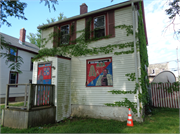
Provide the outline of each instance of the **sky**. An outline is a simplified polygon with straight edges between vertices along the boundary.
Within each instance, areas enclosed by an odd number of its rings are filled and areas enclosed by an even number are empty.
[[[168,7],[167,0],[144,0],[145,14],[146,26],[147,30],[148,42],[148,47],[147,45],[148,50],[149,64],[162,63],[169,62],[169,66],[170,70],[174,72],[177,75],[177,69],[177,51],[179,59],[180,57],[180,42],[173,35],[173,27],[169,27],[164,33],[163,31],[167,25],[168,26],[169,22],[168,16],[166,15],[165,10]],[[11,23],[11,27],[5,26],[7,25],[2,25],[0,32],[7,34],[14,37],[19,38],[20,34],[20,29],[25,27],[26,31],[26,37],[30,33],[37,33],[37,26],[47,22],[46,20],[52,18],[57,18],[59,15],[59,13],[63,13],[67,18],[81,14],[80,13],[80,5],[85,2],[88,7],[88,12],[119,3],[127,1],[128,0],[114,0],[112,3],[111,0],[58,0],[59,5],[55,5],[56,11],[51,8],[51,13],[46,5],[44,6],[45,3],[40,3],[40,0],[31,0],[21,1],[19,2],[26,2],[27,6],[24,11],[25,17],[29,20],[24,20],[12,17],[8,17],[7,20]],[[179,49],[176,51],[177,46],[179,46]],[[27,38],[25,40],[29,42]],[[176,27],[180,25],[176,25]]]

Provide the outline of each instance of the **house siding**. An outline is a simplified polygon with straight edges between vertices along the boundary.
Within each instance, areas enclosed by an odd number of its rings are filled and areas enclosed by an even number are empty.
[[[49,57],[45,58],[45,61],[50,61],[55,68],[54,70],[52,67],[52,84],[55,85],[55,97],[56,115],[56,121],[60,121],[61,120],[65,117],[69,117],[70,115],[71,110],[70,101],[70,65],[71,61],[66,59],[63,59],[55,57]],[[37,76],[38,68],[38,64],[44,63],[44,61],[42,60],[38,62],[34,62],[34,68],[36,68],[33,72],[33,84],[36,84],[37,82]]]
[[[46,40],[50,37],[48,36],[54,32],[54,27],[49,27],[51,28],[48,28],[44,30],[42,30],[41,37],[41,39],[46,39]],[[45,41],[43,44],[44,46],[44,43],[46,48],[53,48],[53,37],[51,37],[51,39],[45,44]],[[41,47],[41,49],[42,49],[42,48]]]
[[[70,79],[71,69],[70,71],[71,67],[71,62],[70,60],[58,58],[58,60],[57,67],[58,65],[57,72],[57,121],[63,120],[64,117],[69,117],[71,112],[71,108],[70,93]]]
[[[118,95],[110,93],[107,91],[114,90],[123,90],[127,91],[134,90],[135,88],[135,82],[129,81],[128,81],[126,76],[125,75],[125,74],[130,73],[134,73],[135,71],[134,54],[130,54],[114,55],[113,53],[115,52],[126,51],[131,49],[129,48],[125,48],[121,50],[118,50],[120,49],[114,50],[114,52],[110,54],[104,54],[104,53],[96,55],[91,56],[91,55],[77,57],[73,57],[71,63],[72,61],[71,71],[72,69],[71,76],[71,104],[88,105],[104,105],[104,103],[112,103],[116,101],[123,101],[127,97],[130,101],[135,102],[137,101],[134,94]],[[91,59],[101,58],[105,58],[106,57],[112,57],[113,85],[113,87],[86,87],[86,60]],[[94,47],[102,47],[111,44],[118,44],[122,43],[131,42],[133,41],[133,36],[131,35],[127,37],[126,35],[126,31],[124,29],[122,30],[116,27],[115,32],[115,37],[112,38],[95,41],[88,45],[89,48]],[[124,24],[128,25],[132,25],[132,11],[131,7],[127,7],[129,8],[124,8],[116,10],[115,11],[115,26],[121,25]],[[77,31],[81,30],[85,28],[85,26],[81,24],[86,22],[84,19],[77,21]]]
[[[35,55],[35,54],[21,50],[18,50],[18,56],[21,56],[23,58],[23,62],[25,62],[21,65],[20,69],[23,73],[22,74],[18,74],[18,84],[30,83],[29,82],[29,80],[32,79],[32,71],[30,71],[31,57],[34,57]],[[8,68],[9,66],[12,62],[10,61],[8,61],[7,65],[5,62],[6,59],[0,58],[0,77],[0,98],[5,98],[6,94],[6,88],[8,83],[9,85],[9,78],[10,68]],[[23,97],[25,94],[25,86],[19,86],[17,87],[10,87],[10,92],[9,97]],[[1,50],[1,52],[6,52],[5,50]]]

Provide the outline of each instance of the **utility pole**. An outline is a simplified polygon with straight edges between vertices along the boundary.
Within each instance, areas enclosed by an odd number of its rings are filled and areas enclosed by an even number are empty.
[[[177,57],[177,64],[178,76],[178,81],[179,79],[179,66],[178,53],[178,45],[176,49]]]

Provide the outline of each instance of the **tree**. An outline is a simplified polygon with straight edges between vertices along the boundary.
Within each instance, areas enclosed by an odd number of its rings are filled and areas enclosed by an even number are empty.
[[[172,25],[173,26],[174,34],[175,36],[176,34],[177,40],[179,38],[180,30],[180,29],[176,29],[175,26],[178,25],[179,25],[179,23],[177,24],[175,23],[176,19],[178,19],[179,16],[180,18],[180,0],[173,0],[172,2],[168,0],[167,2],[169,3],[169,8],[165,10],[166,13],[169,17],[170,21],[169,25],[165,28],[165,32],[169,26]]]
[[[41,47],[41,30],[37,30],[37,33],[36,34],[32,33],[28,33],[30,34],[26,37],[29,39],[30,43],[37,45],[40,49]],[[65,17],[63,13],[60,13],[57,19],[57,21],[63,20],[67,18],[66,15]],[[54,18],[50,18],[52,19],[47,19],[47,22],[48,24],[56,21],[56,19]],[[43,25],[45,25],[44,22]]]
[[[1,15],[0,16],[0,27],[5,24],[9,27],[12,24],[6,19],[9,17],[17,17],[18,19],[22,19],[27,20],[27,19],[24,15],[24,11],[27,6],[27,3],[23,2],[21,2],[18,0],[14,1],[10,0],[0,0]],[[3,36],[1,34],[1,39],[0,50],[5,50],[6,52],[1,51],[0,52],[0,58],[4,58],[7,60],[4,62],[8,63],[9,59],[12,58],[12,55],[8,53],[5,53],[8,52],[10,48],[16,51],[16,49],[15,48],[10,46],[10,42],[7,42],[5,41]],[[13,63],[9,65],[10,70],[17,71],[15,72],[22,73],[22,71],[20,69],[21,64],[23,64],[23,58],[19,56],[15,56],[13,57],[17,59],[17,62],[13,62]],[[45,6],[48,6],[49,10],[50,11],[51,11],[50,9],[53,8],[55,12],[55,9],[56,11],[55,4],[58,4],[58,1],[56,0],[40,0],[40,3],[45,2]]]
[[[37,30],[37,33],[36,34],[32,33],[28,33],[30,34],[26,37],[29,39],[30,43],[34,44],[38,47],[41,48],[41,30]]]

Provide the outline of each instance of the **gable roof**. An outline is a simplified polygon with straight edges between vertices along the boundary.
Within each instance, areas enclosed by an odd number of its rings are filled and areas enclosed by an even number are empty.
[[[60,23],[73,20],[83,18],[87,16],[93,15],[93,14],[106,11],[111,10],[122,7],[130,5],[128,6],[131,6],[132,1],[134,2],[138,2],[143,0],[129,0],[124,2],[123,2],[113,5],[107,7],[101,8],[100,9],[89,12],[82,14],[71,17],[63,20],[58,21],[43,25],[38,26],[38,27],[36,28],[41,29],[45,27],[50,27]]]
[[[142,5],[142,9],[143,17],[144,27],[146,39],[146,44],[148,45],[147,31],[146,28],[145,16],[144,5],[143,0],[130,0],[123,2],[113,5],[107,7],[101,8],[100,9],[89,12],[82,14],[78,15],[62,20],[58,21],[43,25],[38,26],[38,27],[36,28],[41,29],[54,26],[61,23],[65,22],[79,19],[84,18],[91,15],[101,12],[104,12],[110,10],[116,9],[121,7],[130,6],[131,6],[132,1],[133,2],[136,3],[136,2],[140,2],[142,3],[141,7]]]
[[[39,48],[35,45],[28,42],[25,42],[25,45],[23,45],[19,43],[19,39],[16,38],[8,35],[0,32],[0,36],[4,37],[4,40],[10,45],[18,48],[19,49],[33,53],[36,53],[37,54],[39,50]]]

